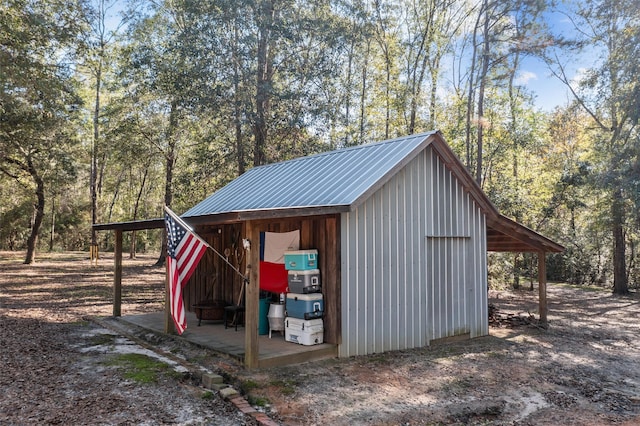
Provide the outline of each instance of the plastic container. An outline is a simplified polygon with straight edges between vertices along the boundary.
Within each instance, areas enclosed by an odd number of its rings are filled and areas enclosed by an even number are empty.
[[[286,270],[303,270],[318,269],[318,251],[315,249],[311,249],[309,250],[305,250],[287,251],[284,253],[285,267]]]
[[[302,293],[304,294],[321,292],[320,271],[316,268],[311,270],[293,271],[288,271],[288,285],[290,293]]]
[[[288,317],[285,320],[285,339],[286,341],[303,345],[314,345],[323,343],[323,319],[304,320]]]
[[[283,331],[285,327],[285,304],[271,303],[268,314],[269,332],[269,336],[271,339],[272,331]]]
[[[258,331],[258,335],[265,335],[269,333],[268,310],[269,312],[269,298],[260,298],[259,301],[259,308]]]
[[[286,310],[286,316],[295,318],[308,320],[313,319],[322,318],[324,309],[323,295],[320,293],[307,294],[287,293]]]

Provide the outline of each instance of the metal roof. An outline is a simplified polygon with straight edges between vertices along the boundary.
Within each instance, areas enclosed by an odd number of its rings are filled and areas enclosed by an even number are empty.
[[[492,251],[506,251],[519,252],[536,251],[559,252],[564,250],[563,246],[500,214],[461,162],[448,146],[438,131],[434,131],[315,155],[253,168],[181,215],[192,225],[230,222],[281,217],[310,216],[352,211],[388,181],[428,145],[432,147],[440,158],[465,188],[487,217],[487,250]],[[93,225],[96,230],[125,230],[162,228],[163,218],[153,220]]]
[[[317,208],[326,208],[326,212],[337,212],[351,210],[383,184],[429,143],[429,137],[437,132],[428,132],[375,143],[352,147],[253,168],[184,213],[182,217],[186,218],[244,212]]]

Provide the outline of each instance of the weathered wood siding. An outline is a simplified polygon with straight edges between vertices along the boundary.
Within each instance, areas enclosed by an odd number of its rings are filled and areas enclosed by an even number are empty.
[[[300,229],[300,249],[318,249],[319,261],[325,310],[324,321],[324,342],[337,344],[341,342],[340,327],[341,316],[340,307],[341,293],[340,254],[340,217],[336,215],[290,218],[275,218],[271,220],[261,220],[251,222],[256,232],[286,232]],[[208,294],[210,299],[224,300],[229,303],[236,303],[242,287],[242,279],[218,256],[208,250],[185,288],[184,295],[185,304],[191,311],[191,305],[204,299]],[[229,260],[236,265],[239,259],[238,269],[245,273],[245,260],[242,256],[242,239],[246,237],[245,225],[241,223],[234,224],[209,225],[197,227],[196,232],[221,253],[228,249],[231,255]],[[259,241],[253,241],[252,250],[259,250]],[[239,247],[237,254],[233,247]]]
[[[485,215],[429,147],[413,160],[353,212],[343,213],[341,218],[342,324],[342,343],[339,348],[340,357],[426,346],[431,340],[469,333],[471,337],[488,334],[487,300],[486,239]]]
[[[206,300],[222,300],[230,304],[237,302],[242,284],[242,278],[221,258],[211,250],[207,250],[183,291],[185,305],[188,310],[192,310],[191,305]],[[242,238],[244,238],[244,225],[239,223],[222,225],[200,226],[196,228],[195,232],[220,253],[224,255],[226,248],[229,252],[228,260],[244,274],[244,252],[242,248]]]

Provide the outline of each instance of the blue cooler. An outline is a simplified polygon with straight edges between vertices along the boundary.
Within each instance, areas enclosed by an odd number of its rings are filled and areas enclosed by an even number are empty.
[[[306,294],[288,293],[285,307],[287,316],[295,318],[308,320],[322,318],[324,309],[323,296],[321,293]]]
[[[311,249],[309,250],[305,250],[287,251],[284,253],[285,267],[286,270],[303,270],[318,269],[318,251],[315,249]]]

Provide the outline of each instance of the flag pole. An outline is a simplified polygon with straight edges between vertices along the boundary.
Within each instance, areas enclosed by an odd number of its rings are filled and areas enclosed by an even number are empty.
[[[170,215],[182,226],[191,231],[195,237],[199,240],[210,249],[232,268],[245,282],[249,282],[249,278],[245,275],[240,272],[229,260],[210,245],[196,233],[194,232],[193,228],[172,211],[169,207],[165,205],[164,208],[166,212]]]

